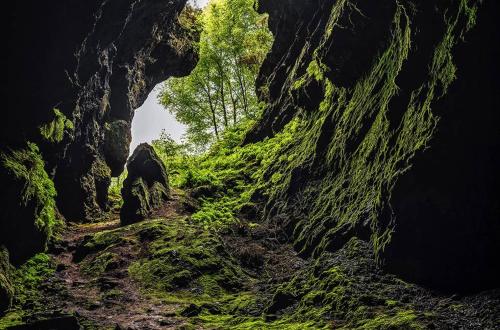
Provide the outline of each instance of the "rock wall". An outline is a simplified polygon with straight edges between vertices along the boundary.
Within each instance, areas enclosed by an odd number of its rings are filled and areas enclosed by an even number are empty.
[[[181,76],[189,73],[196,61],[194,53],[189,49],[181,51],[172,46],[170,41],[172,36],[189,39],[196,36],[189,36],[178,23],[177,16],[185,6],[186,0],[164,1],[140,0],[95,0],[91,1],[60,0],[47,2],[34,1],[16,2],[9,13],[8,46],[8,75],[9,87],[7,120],[8,128],[1,130],[1,150],[22,148],[26,140],[39,144],[47,164],[47,170],[53,176],[58,194],[57,201],[58,208],[67,219],[74,221],[84,221],[98,216],[107,205],[107,190],[111,175],[117,176],[123,169],[129,153],[130,127],[134,112],[144,101],[155,85],[171,76]],[[40,134],[40,127],[55,121],[53,109],[57,109],[72,124],[67,127],[62,127],[58,139],[44,139]]]
[[[259,10],[270,14],[269,24],[276,41],[262,68],[257,85],[261,98],[269,103],[261,120],[246,137],[247,142],[257,141],[280,131],[292,120],[301,126],[296,140],[287,149],[287,162],[273,166],[274,178],[279,178],[275,188],[269,192],[265,215],[269,221],[280,221],[287,227],[296,248],[304,255],[320,256],[324,251],[336,251],[354,236],[371,242],[378,260],[390,270],[409,280],[425,284],[441,290],[472,291],[498,286],[500,275],[500,172],[500,131],[497,126],[500,118],[499,81],[499,29],[495,21],[500,5],[496,1],[451,0],[436,2],[423,1],[387,0],[374,2],[353,0],[281,1],[261,0]]]
[[[169,77],[187,75],[198,60],[190,45],[198,37],[181,26],[177,18],[186,4],[186,0],[161,1],[145,0],[56,0],[52,1],[23,1],[10,4],[3,21],[6,26],[2,31],[7,42],[6,54],[7,88],[3,125],[0,131],[0,184],[4,189],[2,209],[0,213],[0,248],[7,247],[12,263],[19,264],[37,252],[46,249],[62,216],[69,221],[88,221],[98,218],[108,206],[107,195],[111,176],[117,176],[122,172],[129,153],[131,123],[136,109],[141,106],[154,86]],[[175,47],[183,39],[186,47]]]

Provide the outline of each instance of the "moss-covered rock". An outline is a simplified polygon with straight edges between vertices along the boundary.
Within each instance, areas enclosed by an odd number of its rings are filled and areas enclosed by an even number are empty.
[[[127,168],[128,175],[124,182],[122,190],[122,197],[124,202],[120,213],[121,223],[125,225],[144,220],[156,209],[160,207],[169,197],[169,184],[165,166],[159,158],[153,148],[147,144],[141,144],[136,149],[128,161]]]
[[[7,193],[2,196],[2,207],[0,211],[0,245],[4,245],[9,251],[11,261],[17,264],[21,263],[35,253],[44,251],[47,243],[53,236],[56,227],[60,222],[57,217],[55,200],[56,192],[52,181],[45,169],[45,163],[37,145],[29,142],[25,148],[5,153],[0,155],[1,166],[0,178],[3,183],[2,189]]]
[[[145,225],[139,229],[138,234],[144,241],[148,257],[134,262],[129,269],[131,276],[137,280],[145,287],[164,294],[177,290],[187,290],[183,294],[189,295],[189,292],[197,292],[192,298],[202,301],[224,296],[228,292],[233,292],[241,287],[246,277],[238,263],[226,250],[220,238],[204,229],[187,223],[182,220],[177,220],[170,223],[160,222]]]
[[[263,195],[270,197],[264,213],[267,220],[284,219],[298,249],[303,255],[319,257],[322,252],[338,249],[353,236],[372,241],[376,256],[383,260],[390,270],[407,278],[443,289],[472,290],[498,286],[500,242],[498,184],[499,159],[492,150],[498,149],[499,131],[492,123],[499,121],[498,83],[496,77],[500,69],[496,59],[499,31],[492,13],[499,9],[498,3],[467,0],[453,0],[437,4],[387,0],[376,4],[356,0],[288,2],[259,1],[260,10],[270,13],[269,24],[276,37],[272,51],[264,63],[258,85],[266,88],[268,95],[261,95],[269,103],[261,119],[246,137],[246,142],[260,141],[288,128],[295,121],[300,127],[295,136],[270,163],[266,171],[274,185],[266,188]],[[477,99],[486,102],[479,115],[469,112],[477,107]]]

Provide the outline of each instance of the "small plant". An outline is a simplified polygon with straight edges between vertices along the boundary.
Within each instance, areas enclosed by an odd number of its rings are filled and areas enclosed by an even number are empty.
[[[58,143],[62,141],[64,137],[64,133],[67,129],[69,131],[74,129],[72,121],[66,118],[66,117],[59,109],[53,108],[54,116],[54,120],[49,123],[45,124],[40,127],[40,132],[43,138],[48,141],[52,143]]]
[[[113,178],[111,178],[111,183],[108,190],[108,197],[110,204],[111,209],[116,210],[120,209],[123,204],[123,198],[122,200],[121,190],[123,186],[124,181],[127,176],[127,172],[125,169],[125,171],[121,173],[119,177]]]

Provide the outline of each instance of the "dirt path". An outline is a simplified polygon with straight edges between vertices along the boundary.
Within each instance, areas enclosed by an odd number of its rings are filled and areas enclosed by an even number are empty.
[[[128,267],[133,260],[137,258],[140,252],[138,247],[128,245],[116,247],[113,252],[121,258],[105,276],[93,276],[83,271],[82,266],[83,262],[75,259],[75,252],[82,242],[94,234],[119,228],[119,219],[101,223],[69,226],[63,234],[64,238],[57,252],[52,255],[57,264],[56,279],[65,290],[55,290],[59,296],[55,297],[62,312],[73,314],[83,321],[85,327],[104,329],[176,329],[183,324],[183,319],[176,316],[175,312],[180,306],[176,304],[165,303],[157,299],[151,298],[141,294],[141,290],[128,275]],[[182,215],[181,205],[179,205],[179,196],[174,196],[173,200],[168,203],[157,215],[166,218]]]

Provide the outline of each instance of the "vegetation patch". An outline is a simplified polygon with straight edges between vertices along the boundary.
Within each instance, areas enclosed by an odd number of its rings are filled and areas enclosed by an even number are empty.
[[[54,119],[49,123],[45,124],[40,127],[40,132],[43,138],[47,141],[53,143],[59,143],[63,140],[65,132],[71,132],[74,128],[73,122],[66,117],[59,109],[54,108],[53,111],[54,115]]]
[[[56,215],[56,207],[55,198],[57,194],[53,182],[45,170],[45,164],[39,149],[35,143],[28,142],[26,149],[14,150],[7,154],[1,154],[0,157],[3,167],[18,180],[23,187],[20,193],[19,199],[26,208],[33,207],[34,213],[34,224],[39,231],[43,233],[47,241],[53,237],[55,227],[60,223]]]
[[[12,272],[11,277],[13,288],[15,293],[11,308],[4,317],[0,318],[0,328],[3,329],[12,326],[26,323],[35,313],[43,313],[48,307],[43,301],[44,297],[41,288],[55,273],[55,266],[52,262],[50,256],[42,253],[36,255],[30,259],[24,264]]]

